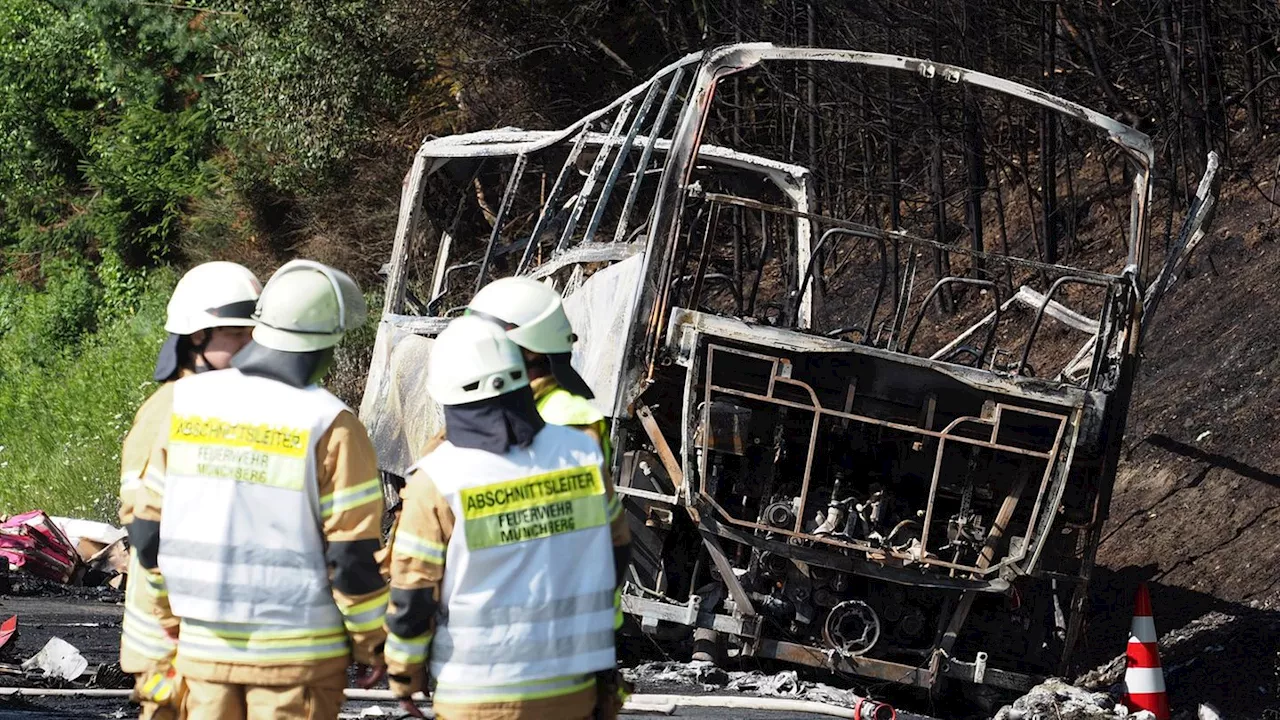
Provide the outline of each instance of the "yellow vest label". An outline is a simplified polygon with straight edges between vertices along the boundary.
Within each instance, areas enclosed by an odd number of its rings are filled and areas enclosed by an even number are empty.
[[[309,448],[310,429],[264,424],[230,423],[217,418],[175,415],[171,421],[168,471],[175,475],[192,475],[299,490],[306,485],[306,455]]]
[[[590,466],[560,470],[536,476],[501,482],[462,490],[460,494],[466,538],[470,549],[475,550],[517,543],[604,525],[608,522],[604,486],[599,467]]]

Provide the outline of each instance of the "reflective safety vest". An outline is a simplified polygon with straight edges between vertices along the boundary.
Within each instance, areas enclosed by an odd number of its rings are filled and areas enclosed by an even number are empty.
[[[430,654],[432,675],[438,680],[437,702],[514,701],[564,692],[563,684],[584,684],[592,672],[615,667],[613,614],[614,570],[600,448],[591,438],[578,430],[547,424],[528,448],[512,448],[505,456],[444,443],[417,463],[452,508],[457,523],[445,552],[445,569],[440,612]]]
[[[182,378],[175,385],[160,536],[159,564],[174,614],[183,619],[178,654],[195,659],[244,664],[296,664],[343,656],[350,652],[342,616],[333,598],[325,556],[321,505],[315,467],[316,445],[346,405],[316,385],[303,390],[231,369]]]
[[[537,410],[545,422],[563,426],[597,426],[606,465],[610,461],[611,451],[608,427],[603,414],[586,399],[557,386],[536,400]]]
[[[557,386],[537,399],[536,406],[539,413],[545,422],[557,425],[581,427],[594,425],[598,431],[605,465],[611,462],[611,445],[608,427],[603,414],[586,399]],[[614,629],[621,629],[624,619],[621,604],[621,587],[615,590],[614,605]],[[611,519],[615,512],[621,512],[620,506],[621,498],[615,496],[614,501],[615,505],[610,508]]]

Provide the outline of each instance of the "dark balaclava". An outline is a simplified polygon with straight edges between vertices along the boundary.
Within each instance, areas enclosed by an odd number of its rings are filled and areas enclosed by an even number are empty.
[[[192,348],[190,337],[169,332],[158,354],[153,376],[155,382],[164,382],[176,379],[180,371],[183,358],[187,357]]]
[[[265,347],[252,341],[232,358],[231,365],[246,375],[270,378],[279,381],[296,388],[305,388],[321,381],[332,365],[334,357],[334,348],[304,352],[288,352]]]
[[[446,439],[457,447],[477,449],[497,454],[506,454],[511,447],[528,447],[545,424],[538,412],[531,387],[527,386],[495,397],[455,406],[444,406]]]

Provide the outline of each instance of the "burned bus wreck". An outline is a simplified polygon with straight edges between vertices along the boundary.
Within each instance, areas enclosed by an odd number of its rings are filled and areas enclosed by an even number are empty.
[[[1214,157],[1188,214],[1156,257],[1148,240],[1152,149],[1148,136],[1079,105],[997,77],[918,59],[868,53],[751,44],[686,56],[601,110],[560,131],[500,130],[429,140],[419,149],[404,187],[385,301],[361,415],[373,435],[387,478],[401,477],[442,422],[423,387],[432,339],[484,283],[509,274],[545,279],[560,290],[580,339],[574,360],[613,425],[612,470],[637,538],[623,603],[635,629],[713,659],[727,654],[770,658],[931,689],[949,678],[1018,690],[1064,667],[1086,627],[1087,589],[1114,479],[1144,326],[1204,231],[1213,203]]]

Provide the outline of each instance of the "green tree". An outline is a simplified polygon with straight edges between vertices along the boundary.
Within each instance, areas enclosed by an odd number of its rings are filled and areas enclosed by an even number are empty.
[[[213,67],[210,35],[180,12],[116,0],[78,2],[7,0],[0,4],[0,244],[36,251],[81,251],[89,245],[102,245],[120,253],[135,265],[168,257],[180,227],[186,202],[210,186],[205,163],[214,148],[211,117],[202,94],[203,74]]]
[[[385,3],[381,0],[327,0],[312,2],[293,0],[256,0],[234,3],[238,14],[221,17],[229,42],[220,45],[221,128],[236,157],[243,186],[265,181],[284,192],[301,193],[317,190],[334,180],[347,168],[355,150],[368,140],[376,116],[391,110],[405,88],[405,71],[393,51],[387,28]]]

